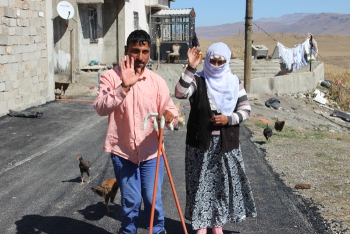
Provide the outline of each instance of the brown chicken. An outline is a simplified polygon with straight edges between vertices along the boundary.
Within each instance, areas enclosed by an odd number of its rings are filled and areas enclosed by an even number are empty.
[[[90,173],[91,165],[89,161],[87,161],[83,160],[82,156],[78,155],[77,158],[77,160],[81,161],[79,163],[79,167],[81,175],[81,183],[79,184],[84,184],[84,173],[86,173],[88,177],[88,179],[87,183],[88,183],[92,182],[90,180]]]
[[[269,139],[272,135],[273,133],[271,128],[269,128],[268,123],[265,129],[264,127],[263,134],[265,136],[266,140],[270,140]]]
[[[277,132],[283,131],[282,130],[285,124],[285,121],[280,121],[277,119],[276,119],[274,127]]]
[[[175,106],[178,110],[179,111],[178,124],[176,127],[177,131],[178,130],[182,127],[186,125],[186,115],[185,113],[181,115],[180,110],[181,104],[180,102],[175,105]]]
[[[91,188],[93,192],[102,197],[105,198],[105,203],[107,210],[108,213],[110,213],[110,211],[108,206],[108,202],[110,199],[110,202],[116,205],[114,202],[115,197],[119,188],[119,186],[115,178],[111,179],[107,179],[101,183],[101,185],[94,187]]]

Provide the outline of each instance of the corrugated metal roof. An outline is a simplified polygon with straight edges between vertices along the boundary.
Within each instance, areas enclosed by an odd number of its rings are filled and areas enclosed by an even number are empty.
[[[192,9],[193,8],[186,8],[184,9],[163,9],[154,14],[155,16],[172,15],[189,15],[191,13]]]

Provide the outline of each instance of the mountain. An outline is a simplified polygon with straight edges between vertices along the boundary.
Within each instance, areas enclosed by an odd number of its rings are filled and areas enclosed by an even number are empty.
[[[312,15],[315,13],[296,13],[292,14],[287,14],[277,18],[272,17],[268,18],[261,18],[256,21],[265,22],[277,22],[289,25],[290,24],[292,24],[298,21],[306,16]]]
[[[309,32],[316,35],[331,35],[350,36],[350,14],[324,13],[314,14],[316,13],[296,13],[282,16],[278,18],[264,18],[253,21],[253,33],[280,33],[305,34]],[[202,27],[197,27],[196,30],[197,36],[206,40],[213,40],[240,34],[244,34],[245,28],[244,21],[230,24],[226,24],[214,26]]]

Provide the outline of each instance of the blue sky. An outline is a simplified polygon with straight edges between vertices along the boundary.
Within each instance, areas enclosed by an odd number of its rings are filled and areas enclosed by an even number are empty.
[[[253,21],[262,18],[268,18],[272,17],[277,18],[283,15],[297,13],[333,13],[350,14],[350,0],[275,0],[253,0]],[[208,0],[176,0],[175,2],[171,2],[171,8],[191,8],[193,7],[196,13],[196,27],[207,26],[212,26],[243,21],[245,17],[245,12],[246,0],[218,0],[214,1]]]

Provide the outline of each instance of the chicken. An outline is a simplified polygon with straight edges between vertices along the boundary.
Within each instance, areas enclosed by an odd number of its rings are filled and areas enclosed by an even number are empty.
[[[186,125],[186,114],[185,113],[181,115],[180,115],[178,119],[178,128],[180,128]]]
[[[283,131],[282,130],[285,124],[285,121],[280,121],[277,119],[276,119],[274,127],[277,132]]]
[[[180,102],[176,104],[175,103],[175,107],[179,110],[181,105],[181,102]]]
[[[81,161],[79,163],[79,167],[81,175],[81,183],[79,184],[84,184],[84,173],[86,173],[88,177],[88,179],[87,183],[88,183],[92,182],[90,180],[90,172],[91,166],[89,161],[84,161],[82,157],[83,156],[78,155],[77,158],[77,160]]]
[[[265,129],[264,127],[263,134],[265,136],[266,140],[270,140],[269,139],[272,135],[272,130],[273,129],[269,128],[268,123]]]
[[[176,128],[179,130],[182,127],[186,125],[186,115],[185,113],[181,115],[180,112],[181,103],[180,102],[175,105],[175,106],[179,112],[178,124]]]
[[[102,197],[105,198],[105,204],[107,209],[107,213],[111,213],[108,206],[108,202],[110,199],[110,202],[116,205],[114,202],[115,197],[119,188],[119,186],[115,178],[111,179],[107,179],[101,183],[101,185],[94,187],[91,188],[93,192]]]

